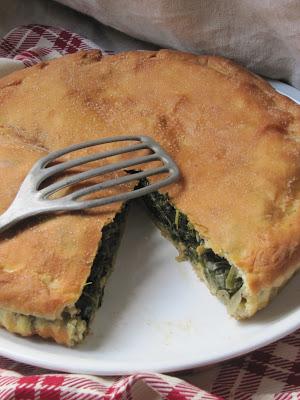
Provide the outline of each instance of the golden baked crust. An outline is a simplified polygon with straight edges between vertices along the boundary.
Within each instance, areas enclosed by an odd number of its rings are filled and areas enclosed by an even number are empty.
[[[0,299],[1,308],[14,312],[46,318],[53,320],[59,318],[65,307],[72,306],[78,299],[89,275],[102,236],[101,231],[104,225],[111,221],[116,213],[120,208],[120,204],[114,204],[98,212],[94,211],[75,213],[63,214],[58,217],[46,216],[33,218],[0,235],[0,282],[1,286]],[[5,128],[0,128],[0,213],[4,211],[12,201],[22,181],[35,161],[45,155],[45,151],[24,143],[17,137],[6,135],[12,131]]]
[[[177,162],[182,174],[181,181],[167,190],[174,205],[187,216],[205,240],[205,245],[240,269],[246,282],[250,309],[242,316],[249,316],[266,304],[274,288],[283,284],[300,265],[300,141],[300,107],[287,98],[276,93],[269,84],[230,61],[218,57],[193,55],[164,50],[158,52],[130,52],[104,58],[96,51],[78,53],[14,73],[0,80],[0,118],[1,134],[19,140],[27,150],[24,163],[14,169],[8,180],[6,167],[0,168],[1,212],[8,205],[29,165],[45,151],[98,137],[125,134],[145,134],[153,136]],[[9,238],[5,234],[0,244],[0,307],[14,311],[57,319],[65,306],[73,304],[80,295],[101,237],[100,231],[106,221],[112,218],[116,210],[115,205],[109,213],[81,214],[47,218]],[[3,159],[13,157],[1,155],[5,146],[0,142],[0,167]],[[42,274],[50,274],[51,284],[43,283]],[[14,185],[12,192],[5,192],[9,185]],[[23,243],[30,243],[29,249]]]

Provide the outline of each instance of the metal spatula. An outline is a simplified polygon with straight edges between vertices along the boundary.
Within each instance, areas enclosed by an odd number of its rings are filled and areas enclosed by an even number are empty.
[[[171,184],[179,178],[179,171],[175,163],[171,158],[152,138],[145,136],[116,136],[73,145],[51,153],[36,162],[25,178],[12,204],[0,217],[0,232],[1,232],[22,220],[35,215],[53,212],[81,210],[100,206],[120,201],[125,201],[145,195],[162,187]],[[126,175],[81,188],[61,197],[55,198],[49,198],[52,194],[64,188],[97,176],[120,170],[127,170],[139,164],[147,163],[153,161],[161,161],[161,166]],[[112,162],[97,168],[93,168],[86,171],[73,174],[41,188],[41,184],[46,180],[75,167],[91,162],[143,149],[150,149],[150,154],[139,157],[134,157],[117,162]],[[130,191],[95,199],[79,200],[83,196],[122,184],[167,172],[168,176],[145,187]],[[75,151],[98,145],[125,141],[131,141],[135,143],[128,146],[123,146],[109,151],[99,152],[53,165],[49,165],[66,154]]]

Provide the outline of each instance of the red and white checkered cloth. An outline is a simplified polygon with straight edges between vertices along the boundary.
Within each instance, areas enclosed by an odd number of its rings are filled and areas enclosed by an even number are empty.
[[[103,378],[70,374],[59,374],[22,364],[0,357],[0,399],[5,400],[82,400],[151,400],[164,399],[169,400],[230,399],[245,400],[249,399],[300,400],[300,330],[277,342],[237,359],[225,362],[206,371],[185,372],[184,378],[194,383],[195,386],[177,378],[158,374],[136,374],[128,377],[110,378]],[[99,47],[76,34],[62,29],[38,25],[30,25],[16,28],[7,34],[0,42],[0,57],[5,58],[7,63],[14,63],[15,68],[30,66],[38,62],[81,50],[85,50]],[[0,68],[0,75],[7,73],[4,67]],[[109,50],[101,49],[104,54],[112,54]],[[198,389],[198,384],[207,390]]]

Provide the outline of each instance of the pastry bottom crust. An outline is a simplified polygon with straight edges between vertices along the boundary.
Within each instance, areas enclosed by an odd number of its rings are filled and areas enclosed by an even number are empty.
[[[244,283],[240,290],[231,297],[228,296],[224,290],[216,290],[214,286],[210,285],[210,282],[208,281],[204,272],[204,265],[200,262],[195,262],[189,259],[187,260],[191,263],[197,275],[206,285],[212,294],[216,296],[226,307],[229,314],[233,317],[238,320],[246,319],[251,317],[258,311],[266,306],[273,297],[277,294],[279,287],[275,287],[263,289],[257,294],[252,294],[248,289],[246,279],[244,278]],[[187,259],[186,254],[184,243],[173,241],[170,235],[164,227],[156,220],[154,220],[155,224],[159,229],[162,235],[167,239],[172,242],[177,249],[179,253],[176,261],[183,261]],[[285,282],[281,284],[284,285]]]
[[[42,318],[24,315],[1,309],[0,310],[0,325],[12,333],[16,333],[22,336],[29,336],[38,335],[44,338],[51,338],[60,344],[68,346],[73,346],[81,342],[87,333],[87,323],[78,316],[71,317],[69,318],[50,321]]]

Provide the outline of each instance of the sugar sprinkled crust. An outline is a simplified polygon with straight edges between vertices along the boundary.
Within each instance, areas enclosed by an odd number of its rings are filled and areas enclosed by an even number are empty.
[[[167,190],[174,205],[188,217],[205,241],[205,245],[239,268],[246,282],[249,308],[242,317],[250,316],[267,303],[272,293],[287,280],[300,265],[300,182],[300,107],[290,100],[274,91],[266,82],[230,61],[218,57],[199,56],[164,50],[158,52],[130,52],[104,58],[96,51],[78,53],[14,73],[0,80],[0,130],[2,137],[20,141],[26,150],[26,161],[14,168],[14,175],[7,177],[5,168],[0,168],[1,206],[2,210],[9,204],[28,166],[44,151],[53,150],[77,142],[99,137],[123,134],[151,134],[176,161],[182,173],[182,180]],[[73,304],[80,295],[101,237],[101,228],[117,211],[116,207],[104,215],[100,212],[92,215],[67,215],[51,218],[0,242],[0,306],[8,310],[55,319],[67,305]],[[41,273],[50,275],[50,281],[58,278],[58,286],[54,288],[42,282]],[[5,146],[0,142],[0,160],[9,159],[12,155],[1,155]],[[15,189],[6,194],[6,189],[13,181]],[[58,240],[58,234],[63,231],[64,240]],[[21,154],[16,153],[16,159],[21,160]]]

